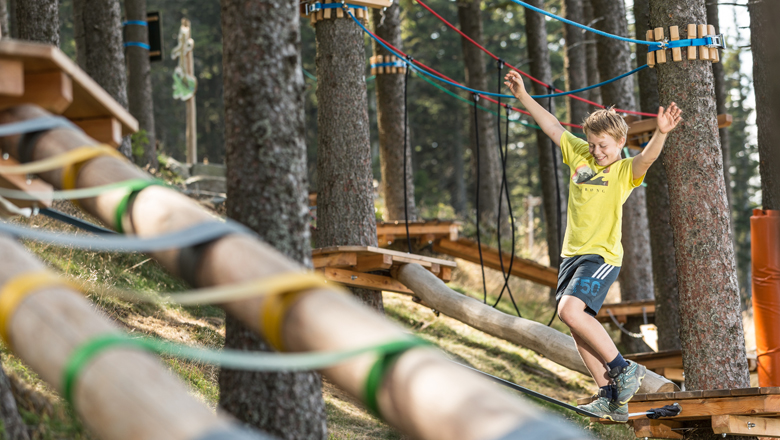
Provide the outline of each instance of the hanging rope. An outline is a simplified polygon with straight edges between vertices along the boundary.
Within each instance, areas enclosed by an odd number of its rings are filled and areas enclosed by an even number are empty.
[[[406,69],[404,76],[404,129],[403,134],[404,140],[403,145],[403,181],[404,203],[404,212],[408,253],[412,253],[411,243],[409,229],[408,205],[407,182],[407,152],[408,136],[407,132],[408,126],[407,88],[410,69]]]
[[[634,333],[628,330],[618,322],[616,318],[610,309],[607,309],[607,313],[608,313],[613,323],[625,334],[633,338],[638,339],[643,338],[643,334],[639,333]]]
[[[480,185],[480,155],[479,132],[477,109],[477,104],[480,96],[475,93],[472,95],[474,106],[474,123],[475,139],[477,168],[476,177],[476,232],[482,277],[483,293],[483,303],[487,304],[485,273],[483,257],[481,246],[480,231],[480,207],[479,203]]]

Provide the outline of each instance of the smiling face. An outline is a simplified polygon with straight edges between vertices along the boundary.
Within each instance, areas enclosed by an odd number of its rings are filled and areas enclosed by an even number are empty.
[[[594,158],[597,165],[602,166],[607,166],[621,159],[620,153],[626,141],[625,136],[617,140],[609,134],[605,133],[598,134],[588,133],[587,138],[590,153]]]

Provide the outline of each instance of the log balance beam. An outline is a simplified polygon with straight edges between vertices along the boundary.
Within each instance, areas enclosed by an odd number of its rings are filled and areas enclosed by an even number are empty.
[[[644,438],[682,439],[685,428],[693,422],[711,421],[711,425],[715,434],[780,438],[780,387],[754,388],[652,393],[653,394],[637,394],[629,403],[629,413],[639,413],[678,402],[682,408],[682,412],[674,418],[652,420],[644,416],[634,416],[629,419],[637,437]],[[591,398],[578,399],[578,405],[590,402]],[[604,423],[603,420],[591,419],[595,422]]]
[[[430,307],[448,316],[486,333],[534,351],[567,368],[588,375],[590,375],[580,356],[571,337],[540,323],[506,314],[470,297],[458,293],[450,289],[440,280],[419,265],[407,264],[400,268],[394,276]],[[667,392],[675,390],[677,385],[649,370],[639,390],[644,393]]]
[[[557,418],[516,397],[476,374],[454,364],[434,348],[418,347],[405,352],[388,368],[377,390],[378,409],[384,420],[414,438],[430,440],[470,440],[499,438],[511,432],[519,432],[514,438],[526,438],[521,433],[543,429],[563,440],[588,437],[583,431],[570,436],[570,429]],[[328,288],[317,288],[298,294],[285,313],[275,317],[278,321],[279,343],[286,351],[297,352],[342,350],[407,338],[407,332],[351,297]],[[196,267],[181,267],[179,248],[150,254],[172,273],[180,276],[186,269],[193,273],[197,287],[229,285],[286,273],[292,276],[306,269],[253,236],[231,234],[204,246]],[[219,221],[194,201],[170,188],[151,186],[139,192],[120,221],[126,233],[146,238],[174,232],[202,223]],[[114,157],[102,156],[83,162],[76,179],[76,188],[85,188],[148,176],[129,162]],[[369,371],[378,359],[376,354],[368,354],[322,371],[329,380],[353,396],[364,402],[364,387]],[[33,160],[39,160],[96,142],[84,134],[66,129],[54,129],[39,136],[31,147]],[[251,330],[264,336],[262,313],[269,304],[278,304],[277,296],[228,302],[219,305]],[[122,195],[114,191],[79,202],[83,209],[116,229],[115,214]],[[49,115],[41,109],[30,105],[12,108],[0,113],[0,123],[9,123]],[[0,139],[2,150],[16,157],[18,135]],[[61,184],[62,170],[41,173],[42,178],[57,188]]]

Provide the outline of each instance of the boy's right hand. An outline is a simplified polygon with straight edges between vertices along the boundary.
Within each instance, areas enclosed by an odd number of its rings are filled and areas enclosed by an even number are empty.
[[[521,76],[515,71],[510,70],[505,77],[505,84],[516,98],[520,99],[522,95],[527,93],[525,89],[523,81]]]

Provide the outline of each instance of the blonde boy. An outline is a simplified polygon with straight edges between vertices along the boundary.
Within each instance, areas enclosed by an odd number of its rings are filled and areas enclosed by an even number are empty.
[[[572,170],[569,193],[567,226],[562,249],[563,260],[559,271],[557,294],[557,313],[561,320],[568,325],[581,357],[599,387],[598,400],[580,407],[615,422],[626,422],[628,418],[627,403],[637,391],[646,373],[645,367],[623,359],[606,331],[595,318],[610,286],[617,277],[622,263],[623,251],[621,243],[622,206],[634,188],[640,185],[648,169],[661,153],[667,133],[681,121],[681,111],[674,102],[666,109],[659,107],[656,132],[641,153],[633,158],[621,159],[621,151],[626,141],[628,127],[623,119],[612,110],[599,110],[589,115],[584,124],[587,142],[576,137],[564,129],[556,118],[542,107],[526,92],[520,75],[512,70],[505,78],[505,83],[530,113],[542,130],[561,148],[564,163]]]

